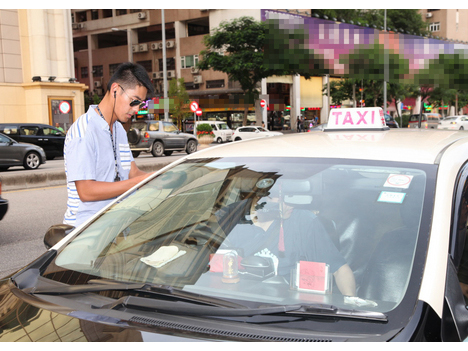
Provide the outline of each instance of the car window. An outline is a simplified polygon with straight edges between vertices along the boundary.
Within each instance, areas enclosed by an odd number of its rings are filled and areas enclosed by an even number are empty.
[[[1,134],[0,135],[0,143],[5,144],[3,143],[8,143],[12,140],[7,137]]]
[[[174,124],[166,122],[163,122],[164,132],[166,132],[173,133],[178,131],[178,129]]]
[[[411,115],[409,121],[412,122],[417,122],[419,119],[419,114],[414,114],[416,115]],[[427,119],[426,115],[424,113],[421,117],[421,121],[426,121]]]
[[[51,127],[45,127],[43,128],[42,129],[43,135],[61,136],[64,136],[65,134],[59,130],[55,128]]]
[[[425,197],[429,170],[431,182],[435,177],[436,166],[350,160],[291,158],[243,158],[198,159],[175,165],[112,206],[85,229],[60,252],[46,275],[56,269],[61,275],[77,273],[118,281],[142,282],[170,286],[203,295],[261,304],[307,304],[313,301],[322,301],[323,291],[327,293],[327,302],[338,307],[386,312],[395,309],[405,296],[413,269],[418,239],[424,205],[431,214],[432,200]],[[343,297],[346,293],[338,288],[330,277],[345,265],[349,266],[353,277],[358,284],[357,296],[368,301],[367,305],[347,305]],[[322,286],[309,290],[303,282],[301,261],[309,268],[321,270]],[[222,283],[229,276],[234,263],[240,280],[234,284]],[[225,253],[232,253],[234,259],[223,265]],[[274,278],[269,285],[267,278]]]
[[[148,129],[147,123],[143,121],[141,122],[136,122],[132,123],[131,128],[133,129],[137,129],[141,131],[147,131]]]
[[[212,126],[213,131],[217,131],[217,127],[216,124],[210,124],[211,128]]]
[[[20,127],[20,135],[37,135],[39,130],[39,127],[35,127],[31,126],[32,127]]]
[[[458,117],[447,117],[443,120],[449,121],[453,121],[458,119]]]
[[[149,123],[149,131],[159,131],[159,122],[157,121],[155,122],[153,122]]]
[[[257,129],[261,132],[268,132],[270,131],[262,127],[257,127]]]
[[[256,130],[255,128],[251,127],[246,127],[239,130],[241,132],[255,132]]]
[[[219,129],[222,130],[226,130],[230,129],[226,123],[219,123],[221,124],[217,124]]]
[[[18,127],[14,126],[5,126],[2,133],[9,135],[17,135],[18,133]]]

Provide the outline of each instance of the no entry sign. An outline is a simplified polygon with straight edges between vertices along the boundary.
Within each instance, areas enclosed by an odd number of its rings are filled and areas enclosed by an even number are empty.
[[[263,109],[266,105],[266,101],[262,99],[260,102],[260,105]]]
[[[202,110],[201,109],[197,109],[195,112],[197,116],[201,116],[202,114]]]

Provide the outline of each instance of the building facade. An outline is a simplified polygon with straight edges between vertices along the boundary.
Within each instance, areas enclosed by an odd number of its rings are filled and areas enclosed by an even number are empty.
[[[34,122],[55,125],[56,122],[66,128],[72,123],[75,117],[81,115],[84,111],[84,103],[83,92],[88,88],[83,84],[76,83],[73,65],[73,48],[70,10],[12,9],[1,9],[0,14],[0,122]]]
[[[468,9],[421,9],[419,12],[428,25],[428,29],[433,35],[443,39],[468,43],[468,23],[466,20],[468,17]]]

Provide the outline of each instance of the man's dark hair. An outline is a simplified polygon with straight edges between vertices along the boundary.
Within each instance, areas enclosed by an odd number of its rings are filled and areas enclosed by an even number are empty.
[[[123,88],[128,88],[132,89],[138,85],[145,87],[147,90],[147,95],[152,96],[154,93],[154,88],[150,79],[144,67],[138,64],[129,62],[119,65],[109,81],[107,86],[107,90],[110,91],[111,85],[115,82],[125,87]]]

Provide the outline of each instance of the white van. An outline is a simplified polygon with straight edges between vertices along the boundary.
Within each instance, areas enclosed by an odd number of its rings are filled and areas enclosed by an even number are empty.
[[[226,122],[220,121],[196,121],[194,131],[196,131],[196,129],[197,125],[202,124],[209,124],[212,128],[215,135],[215,140],[217,143],[221,143],[229,141],[232,141],[233,130],[230,129]]]

